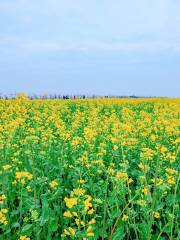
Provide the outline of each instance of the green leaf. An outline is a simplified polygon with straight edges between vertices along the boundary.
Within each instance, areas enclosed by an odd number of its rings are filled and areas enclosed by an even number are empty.
[[[45,196],[42,201],[42,216],[40,218],[40,226],[43,226],[47,221],[48,223],[49,217],[49,205],[47,200]]]
[[[14,222],[12,226],[13,228],[17,228],[21,225],[17,222],[16,222],[15,223]]]
[[[122,222],[121,226],[120,224],[118,228],[116,231],[113,236],[113,240],[119,240],[124,239],[125,234],[124,231],[124,226]]]
[[[50,219],[49,223],[48,224],[48,228],[49,232],[53,232],[57,231],[58,227],[58,222],[54,219]]]
[[[148,235],[148,226],[146,222],[144,221],[138,225],[139,227],[140,232],[140,236],[143,237]]]
[[[28,224],[26,225],[22,228],[22,232],[24,233],[27,232],[25,233],[30,233],[32,231],[30,231],[33,225],[32,224]]]
[[[156,211],[158,211],[162,210],[165,204],[164,203],[160,203],[156,208]]]

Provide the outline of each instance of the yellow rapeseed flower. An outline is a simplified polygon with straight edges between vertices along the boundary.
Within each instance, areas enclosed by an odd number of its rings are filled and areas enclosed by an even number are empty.
[[[59,184],[55,181],[52,181],[51,180],[50,185],[52,188],[56,188],[58,185]]]
[[[31,187],[28,185],[26,188],[29,193],[31,191]]]
[[[84,221],[81,221],[81,225],[84,226],[86,225]]]
[[[70,234],[65,228],[64,231],[65,235],[70,236]]]
[[[73,216],[70,211],[66,211],[66,213],[65,211],[63,215],[66,217],[71,218]]]
[[[90,226],[87,228],[87,232],[90,232],[92,230],[92,226]]]
[[[77,198],[69,198],[65,197],[64,200],[66,202],[66,206],[71,209],[73,206],[77,204]]]
[[[129,217],[127,216],[129,215],[123,214],[122,218],[122,222],[123,220],[124,222],[128,220]]]
[[[85,211],[89,209],[91,206],[92,208],[92,202],[91,204],[89,199],[86,199],[84,202],[84,207],[85,205],[84,209]]]
[[[119,171],[118,173],[117,171],[116,178],[117,180],[121,180],[120,179],[124,181],[126,181],[128,178],[128,176],[126,172]]]
[[[110,166],[107,170],[107,173],[111,175],[114,175],[114,169],[111,167]]]
[[[73,228],[69,227],[68,229],[71,234],[71,235],[75,235],[75,230]]]
[[[75,221],[77,226],[79,226],[80,222],[79,219],[76,218]]]
[[[146,196],[148,193],[148,188],[147,187],[143,187],[142,190],[142,191]]]
[[[154,218],[159,219],[160,217],[160,213],[156,211],[154,212],[153,213]]]
[[[1,196],[0,194],[0,205],[3,205],[5,201],[6,197],[3,193]]]
[[[79,182],[77,183],[81,184],[84,184],[85,182],[86,181],[81,179],[77,181]]]
[[[81,188],[76,188],[78,189],[73,189],[73,191],[71,191],[71,195],[75,195],[80,196],[84,194],[85,190]]]
[[[30,240],[30,238],[25,235],[23,236],[22,236],[18,239],[21,240]]]
[[[93,237],[94,235],[94,233],[92,232],[88,232],[87,235],[89,237]]]
[[[5,170],[7,170],[12,167],[10,164],[6,164],[8,165],[4,165],[3,168]]]
[[[6,209],[1,209],[0,212],[0,223],[5,224],[3,225],[7,225],[8,222],[6,217],[5,214],[9,211]]]
[[[118,146],[116,145],[115,144],[113,148],[115,151],[118,150]]]
[[[91,223],[91,225],[96,223],[96,220],[94,218],[90,220],[89,223],[90,225]]]
[[[94,209],[93,208],[89,210],[88,213],[90,215],[92,215],[94,213]]]

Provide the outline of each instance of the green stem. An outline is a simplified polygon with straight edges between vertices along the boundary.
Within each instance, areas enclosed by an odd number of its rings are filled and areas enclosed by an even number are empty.
[[[179,174],[175,189],[174,195],[173,206],[172,220],[170,221],[172,221],[171,226],[171,231],[170,240],[173,240],[173,234],[174,220],[174,216],[175,206],[176,200],[177,190],[179,183],[180,174]]]
[[[108,190],[109,176],[108,176],[106,184],[106,192],[104,206],[104,216],[103,221],[102,236],[102,240],[104,240],[105,225],[106,218],[107,208],[107,200]]]

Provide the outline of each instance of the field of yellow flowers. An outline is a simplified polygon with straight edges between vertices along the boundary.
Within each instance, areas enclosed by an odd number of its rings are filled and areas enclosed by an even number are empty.
[[[40,100],[30,100],[24,96],[9,100],[0,99],[0,239],[17,240],[43,240],[76,239],[80,240],[99,239],[119,240],[123,239],[142,240],[171,240],[180,239],[179,222],[180,211],[178,207],[180,200],[178,185],[179,181],[179,157],[178,146],[180,141],[178,137],[179,129],[180,99],[111,99],[53,100],[44,99]]]

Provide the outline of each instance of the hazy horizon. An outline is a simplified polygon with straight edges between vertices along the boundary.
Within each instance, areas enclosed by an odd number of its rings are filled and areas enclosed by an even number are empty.
[[[142,0],[130,1],[114,0],[110,1],[106,0],[95,1],[69,0],[65,1],[59,0],[30,1],[24,0],[0,0],[0,93],[7,94],[22,92],[29,94],[76,94],[94,95],[148,96],[171,97],[179,97],[180,81],[180,1],[176,0]]]

